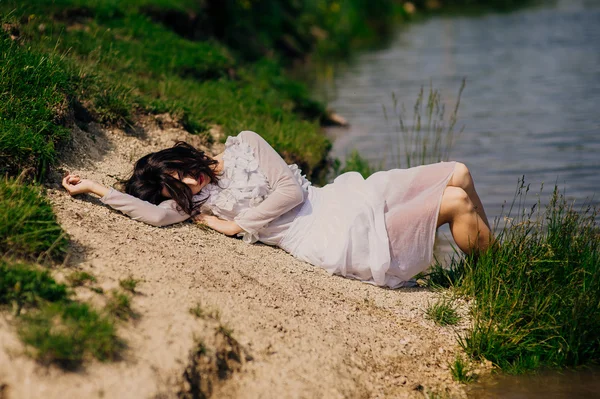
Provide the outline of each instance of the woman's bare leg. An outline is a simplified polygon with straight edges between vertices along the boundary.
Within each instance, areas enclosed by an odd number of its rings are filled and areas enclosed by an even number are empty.
[[[467,254],[476,253],[486,250],[492,242],[493,238],[489,227],[480,214],[471,198],[463,188],[451,186],[448,186],[444,191],[438,219],[438,227],[449,222],[452,235],[458,247]]]
[[[466,192],[473,204],[476,211],[487,227],[491,229],[489,222],[482,203],[475,189],[474,182],[469,170],[463,163],[457,162],[454,171],[453,175],[448,184],[448,186],[457,187],[461,188]]]

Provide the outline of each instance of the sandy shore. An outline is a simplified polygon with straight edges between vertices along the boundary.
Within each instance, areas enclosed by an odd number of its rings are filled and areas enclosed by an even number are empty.
[[[389,290],[334,276],[296,259],[279,249],[263,245],[248,245],[239,240],[201,229],[188,222],[159,229],[134,221],[110,209],[91,196],[72,198],[56,184],[48,192],[60,222],[72,239],[71,253],[63,265],[54,270],[58,279],[76,269],[92,273],[105,292],[118,287],[119,280],[130,275],[141,280],[132,305],[138,316],[134,321],[119,323],[119,333],[128,342],[122,360],[111,363],[88,361],[82,369],[74,372],[40,366],[23,354],[23,348],[16,337],[10,315],[0,317],[0,386],[0,398],[151,398],[194,397],[189,378],[191,364],[205,371],[204,383],[212,383],[213,398],[345,398],[422,397],[430,392],[456,397],[465,397],[463,386],[452,381],[448,365],[457,352],[456,333],[465,329],[466,320],[459,328],[439,327],[424,317],[424,310],[439,294],[420,288]],[[178,138],[201,144],[165,117],[160,124],[150,121],[136,134],[90,126],[89,133],[76,129],[73,133],[73,153],[65,156],[63,168],[110,185],[130,172],[134,160],[148,152],[170,146]],[[230,349],[239,343],[238,358],[228,360],[231,366],[225,373],[200,363],[208,363],[226,347]],[[86,288],[77,288],[77,297],[102,306],[105,297]],[[220,319],[194,317],[188,310],[198,303],[207,312],[218,310]],[[198,342],[203,342],[208,350],[198,362]],[[219,326],[224,326],[232,341],[217,333]]]

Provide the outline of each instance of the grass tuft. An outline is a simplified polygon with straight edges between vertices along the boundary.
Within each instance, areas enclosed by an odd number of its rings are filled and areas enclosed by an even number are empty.
[[[74,271],[66,277],[66,279],[72,287],[77,287],[85,285],[88,282],[96,282],[96,278],[91,274],[84,271]]]
[[[66,106],[68,96],[73,92],[71,77],[62,66],[59,57],[34,53],[10,38],[4,31],[0,31],[0,174],[10,173],[15,174],[26,168],[33,167],[42,176],[56,159],[55,145],[70,135],[68,131],[60,122],[60,118]]]
[[[197,318],[203,319],[206,317],[206,313],[200,302],[198,302],[198,303],[189,309],[189,313],[196,317]]]
[[[90,287],[90,291],[91,290],[96,293],[101,295],[104,294],[104,290],[100,287],[94,286],[96,287]]]
[[[130,276],[126,278],[119,281],[119,284],[121,288],[134,294],[136,293],[136,288],[140,280],[136,279],[132,276],[130,274]]]
[[[460,286],[465,272],[464,264],[462,263],[453,262],[448,266],[444,266],[436,262],[425,272],[420,273],[414,277],[425,283],[423,285],[433,289],[445,289]],[[468,256],[465,262],[472,262],[473,258]]]
[[[382,168],[378,169],[372,166],[367,159],[363,158],[355,148],[345,160],[345,165],[340,173],[345,173],[351,171],[355,171],[361,174],[365,179],[374,173]]]
[[[56,219],[50,203],[46,198],[40,186],[23,184],[17,179],[0,178],[0,254],[34,260],[45,257],[59,259],[63,256],[67,249],[68,239]]]
[[[457,325],[460,320],[460,317],[454,305],[449,299],[443,298],[432,304],[428,304],[428,306],[425,312],[426,317],[441,326]]]
[[[105,309],[109,314],[118,319],[123,320],[127,320],[132,319],[137,317],[137,314],[132,310],[131,305],[131,300],[130,296],[125,293],[121,292],[117,290],[112,290],[110,296],[107,301]]]
[[[48,271],[23,263],[9,263],[0,259],[0,305],[5,304],[12,304],[16,314],[24,307],[36,306],[46,301],[55,302],[66,301],[69,294],[65,285],[57,283],[51,276]]]
[[[455,261],[457,267],[464,267],[464,276],[457,291],[475,299],[472,310],[474,326],[459,342],[467,353],[475,359],[486,358],[506,372],[517,373],[541,367],[572,367],[587,363],[600,361],[600,310],[600,227],[597,222],[598,210],[588,206],[575,208],[556,187],[545,210],[541,210],[540,201],[529,209],[521,207],[530,188],[521,182],[503,228],[498,235],[499,246],[480,255],[476,262],[462,259]]]
[[[56,303],[45,305],[41,309],[22,316],[19,324],[18,333],[22,341],[34,350],[32,354],[37,360],[45,364],[55,363],[64,368],[71,369],[78,367],[88,355],[102,361],[113,360],[124,344],[116,335],[114,324],[106,318],[100,315],[86,304],[72,302],[67,304]]]
[[[208,309],[204,308],[200,302],[197,302],[194,306],[189,309],[190,314],[198,318],[203,319],[207,318],[212,319],[216,321],[221,321],[221,312],[217,309]]]
[[[454,361],[450,363],[449,368],[453,379],[456,381],[464,384],[473,382],[477,379],[477,375],[473,373],[467,361],[464,360],[461,356],[457,355]]]
[[[220,324],[217,328],[216,331],[219,335],[220,334],[229,339],[233,339],[233,336],[234,330],[228,326],[224,324]]]
[[[93,95],[94,112],[98,121],[107,124],[112,124],[123,127],[132,125],[131,112],[132,112],[130,100],[132,89],[117,85],[100,90]]]

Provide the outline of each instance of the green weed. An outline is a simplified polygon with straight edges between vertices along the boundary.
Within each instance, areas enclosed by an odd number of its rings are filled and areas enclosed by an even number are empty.
[[[205,309],[199,301],[194,306],[189,309],[190,314],[198,318],[204,319],[208,318],[212,319],[216,321],[221,321],[221,314],[219,310],[214,308]]]
[[[105,292],[104,291],[101,287],[97,287],[98,286],[94,287],[90,287],[90,291],[91,290],[96,293],[101,295]]]
[[[600,329],[600,313],[597,308],[600,301],[600,229],[597,222],[597,209],[587,206],[577,209],[555,188],[548,205],[541,211],[540,200],[531,208],[522,207],[529,188],[522,182],[498,236],[500,244],[474,261],[456,260],[466,270],[458,291],[475,299],[472,310],[474,326],[459,342],[467,353],[476,359],[486,358],[506,372],[517,373],[541,367],[570,367],[600,360],[600,343],[597,333]]]
[[[130,276],[126,278],[119,281],[119,284],[121,288],[134,294],[136,293],[136,288],[140,280],[136,279],[132,276]]]
[[[422,279],[427,287],[434,289],[442,289],[456,287],[460,285],[465,272],[464,263],[453,262],[448,266],[444,266],[437,262],[436,262],[425,272],[415,277]],[[472,258],[466,258],[466,262],[472,261]]]
[[[46,198],[40,186],[23,184],[17,179],[0,178],[0,254],[7,256],[16,256],[33,260],[46,257],[60,259],[66,251],[68,241],[65,234],[57,222],[49,202]]]
[[[205,311],[199,302],[197,304],[189,309],[189,313],[198,318],[202,318],[203,319],[206,315]]]
[[[72,369],[80,365],[87,356],[91,356],[101,361],[113,360],[124,344],[116,335],[115,327],[111,321],[100,315],[86,304],[73,303],[65,304],[56,303],[45,305],[39,310],[23,315],[19,323],[18,334],[22,341],[34,350],[31,355],[44,364],[55,363],[65,368]]]
[[[371,165],[367,160],[360,156],[359,152],[355,148],[346,159],[344,168],[342,169],[340,173],[343,173],[351,171],[355,171],[361,174],[365,179],[378,170],[380,170],[383,168],[376,168]]]
[[[5,304],[12,304],[16,314],[24,307],[36,306],[46,301],[55,302],[67,301],[69,294],[65,285],[57,283],[46,270],[42,270],[37,267],[23,263],[9,263],[0,259],[0,305]]]
[[[445,105],[442,100],[440,91],[430,87],[425,100],[425,90],[422,86],[413,108],[412,118],[408,119],[407,111],[404,104],[398,105],[398,100],[393,92],[392,96],[393,102],[392,117],[396,119],[397,123],[394,128],[396,134],[391,136],[390,148],[392,149],[391,157],[396,168],[408,168],[448,160],[452,149],[458,136],[463,131],[455,132],[460,101],[465,85],[465,80],[463,80],[456,99],[455,106],[447,119]],[[384,106],[385,119],[389,121],[387,110]]]
[[[444,298],[437,301],[432,304],[429,304],[425,312],[426,317],[433,321],[437,324],[441,326],[456,325],[460,321],[460,317],[453,303],[449,299]]]
[[[130,296],[125,293],[121,292],[117,290],[112,290],[110,296],[107,300],[105,307],[106,311],[111,315],[116,318],[122,320],[128,320],[137,317],[137,314],[132,310],[131,305],[131,300]]]
[[[68,108],[68,98],[74,90],[70,75],[65,69],[60,59],[56,56],[31,52],[11,39],[4,31],[0,31],[0,174],[18,174],[22,169],[33,167],[39,176],[43,176],[49,167],[56,159],[56,145],[69,136],[69,132],[60,121],[66,116]]]
[[[218,333],[229,339],[233,339],[233,329],[228,326],[224,324],[221,324],[217,327],[216,332]]]
[[[462,383],[469,383],[474,381],[477,377],[471,370],[468,364],[461,356],[457,355],[454,360],[449,366],[450,371],[452,376],[455,381]]]
[[[96,278],[92,275],[84,271],[74,271],[66,277],[66,281],[67,280],[71,286],[76,287],[85,285],[88,282],[96,282]]]

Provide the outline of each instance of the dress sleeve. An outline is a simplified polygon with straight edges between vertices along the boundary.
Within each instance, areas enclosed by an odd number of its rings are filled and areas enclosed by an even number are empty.
[[[173,200],[164,201],[158,205],[151,204],[150,202],[144,201],[128,194],[122,193],[112,188],[100,201],[121,212],[129,216],[134,220],[141,221],[154,226],[163,226],[180,222],[187,219],[191,216],[183,212],[178,211],[176,202]]]
[[[254,155],[258,162],[259,168],[267,178],[271,191],[265,200],[255,207],[247,209],[236,216],[234,220],[241,228],[255,237],[258,231],[273,220],[287,212],[304,201],[304,192],[294,175],[286,163],[272,147],[258,134],[250,131],[243,131],[237,136],[244,142],[254,148]]]

